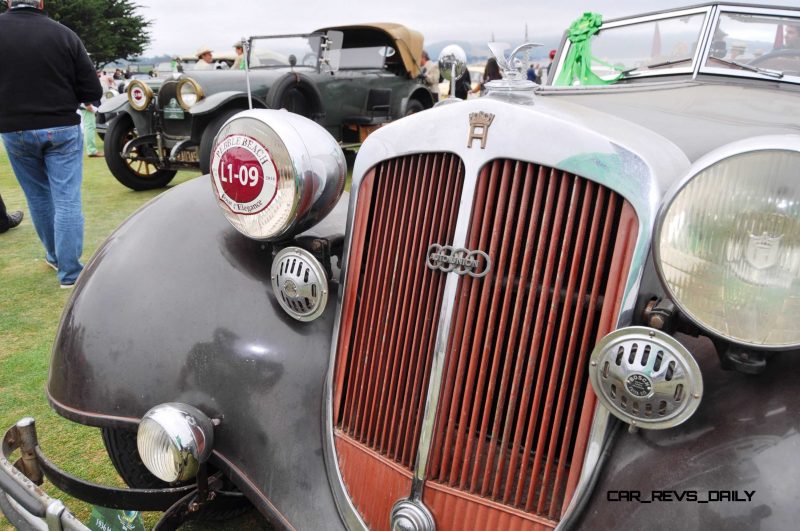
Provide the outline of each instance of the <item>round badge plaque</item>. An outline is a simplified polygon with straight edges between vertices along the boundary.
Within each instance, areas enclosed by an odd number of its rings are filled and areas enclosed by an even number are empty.
[[[251,215],[262,211],[271,204],[277,194],[277,169],[268,149],[250,136],[235,134],[227,137],[218,143],[212,155],[210,167],[217,195],[233,213]]]
[[[650,395],[652,391],[652,383],[646,376],[639,374],[631,374],[626,380],[625,385],[630,394],[639,397],[646,397]]]

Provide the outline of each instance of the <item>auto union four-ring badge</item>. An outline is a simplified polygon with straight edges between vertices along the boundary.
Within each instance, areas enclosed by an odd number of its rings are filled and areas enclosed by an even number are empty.
[[[454,272],[460,275],[468,275],[477,278],[484,277],[489,271],[491,267],[491,260],[487,253],[479,250],[472,250],[461,248],[455,248],[451,246],[435,244],[431,244],[428,249],[427,254],[427,267],[433,270],[439,270],[445,272]]]

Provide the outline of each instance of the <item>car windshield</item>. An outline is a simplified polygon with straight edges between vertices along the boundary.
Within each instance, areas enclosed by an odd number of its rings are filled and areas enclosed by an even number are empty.
[[[678,71],[691,71],[697,47],[700,41],[705,13],[698,13],[683,16],[609,27],[601,30],[592,40],[592,72],[604,79],[615,78],[621,72],[628,72],[640,74],[653,70],[663,73]]]
[[[251,68],[263,68],[297,66],[316,68],[318,64],[321,35],[309,35],[307,36],[272,37],[261,37],[253,38],[251,46]]]
[[[769,15],[742,13],[732,13],[722,12],[716,25],[708,57],[705,63],[706,67],[752,72],[772,77],[793,76],[800,76],[800,19]]]
[[[320,57],[319,50],[322,36],[318,35],[311,36],[254,38],[252,42],[251,61],[251,68],[260,68],[298,66],[317,68]],[[364,47],[351,47],[334,51],[338,56],[338,63],[340,69],[381,69],[387,62],[400,60],[396,50],[390,46],[368,46]]]

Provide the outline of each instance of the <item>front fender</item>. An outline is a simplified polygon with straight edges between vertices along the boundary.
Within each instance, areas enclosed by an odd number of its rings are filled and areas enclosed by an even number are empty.
[[[704,396],[696,413],[682,425],[669,429],[620,434],[588,504],[580,529],[740,529],[779,530],[796,528],[800,511],[800,494],[796,488],[798,473],[796,458],[800,443],[800,357],[789,353],[778,355],[770,360],[765,372],[757,376],[722,370],[713,347],[705,340],[682,337],[700,364],[704,380]]]
[[[247,94],[239,91],[224,91],[207,96],[191,108],[189,112],[193,115],[203,115],[214,111],[224,106],[233,101],[239,101],[244,109],[248,107]],[[260,98],[253,97],[253,108],[266,108],[265,103]]]
[[[94,426],[135,427],[142,415],[155,404],[174,401],[192,404],[222,423],[216,428],[213,462],[225,470],[265,515],[277,523],[304,529],[328,528],[339,519],[329,489],[322,456],[322,423],[323,385],[328,364],[335,305],[330,303],[323,316],[310,323],[298,323],[281,310],[272,293],[270,278],[272,251],[269,245],[249,240],[231,227],[215,205],[208,176],[192,180],[158,197],[122,224],[100,248],[86,268],[64,312],[54,346],[47,394],[53,407],[65,417]]]
[[[104,100],[98,109],[98,112],[103,113],[112,113],[124,111],[130,112],[132,109],[129,103],[127,94],[123,93]]]

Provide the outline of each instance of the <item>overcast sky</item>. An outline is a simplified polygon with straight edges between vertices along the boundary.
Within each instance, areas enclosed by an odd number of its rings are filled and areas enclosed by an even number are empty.
[[[208,45],[217,53],[231,53],[233,43],[243,37],[254,35],[305,33],[322,27],[363,22],[398,22],[422,32],[427,43],[452,40],[489,41],[493,33],[497,40],[522,40],[527,23],[529,40],[560,35],[566,27],[584,11],[592,11],[602,14],[606,19],[697,3],[690,0],[531,0],[458,0],[451,2],[424,0],[373,0],[351,1],[323,0],[298,0],[294,2],[270,0],[135,0],[143,16],[152,21],[150,46],[143,55],[178,54],[193,54],[199,46]],[[757,4],[798,5],[799,0],[776,0],[769,2],[754,0]]]

